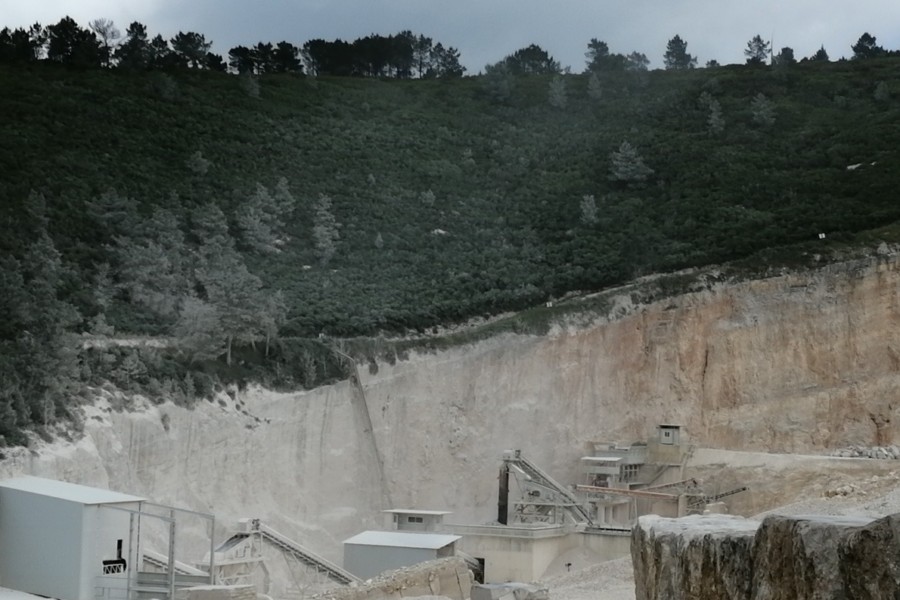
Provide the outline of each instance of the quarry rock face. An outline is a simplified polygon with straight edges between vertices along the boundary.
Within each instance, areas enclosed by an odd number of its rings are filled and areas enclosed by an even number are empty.
[[[669,519],[652,516],[641,517],[633,531],[632,548],[637,600],[657,600],[679,598],[761,600],[829,599],[886,600],[900,597],[900,569],[897,558],[900,553],[900,514],[874,520],[863,517],[803,516],[768,516],[761,523],[736,517],[716,515]]]
[[[497,472],[504,450],[518,449],[561,482],[580,482],[579,459],[593,441],[633,442],[653,437],[660,423],[681,424],[690,443],[713,448],[819,453],[855,445],[886,447],[900,442],[900,404],[895,400],[900,384],[900,258],[888,252],[875,257],[826,266],[821,269],[732,284],[711,280],[705,290],[642,304],[636,286],[625,286],[611,297],[609,310],[587,322],[558,327],[546,335],[506,335],[436,353],[422,353],[361,371],[359,384],[347,381],[305,392],[277,393],[252,387],[191,408],[135,402],[125,411],[114,393],[98,391],[98,403],[85,409],[83,437],[6,454],[0,465],[0,477],[32,474],[118,490],[168,504],[216,514],[220,535],[242,518],[255,517],[333,560],[341,560],[341,541],[363,530],[384,526],[383,509],[403,507],[452,511],[448,523],[482,523],[497,516]]]

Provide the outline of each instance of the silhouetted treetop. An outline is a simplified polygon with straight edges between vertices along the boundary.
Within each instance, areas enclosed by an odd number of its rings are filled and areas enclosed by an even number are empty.
[[[546,50],[535,44],[532,44],[524,48],[518,50],[504,58],[503,61],[509,69],[512,74],[517,75],[556,74],[561,72],[560,63],[552,58]]]
[[[683,41],[678,34],[668,41],[666,52],[664,56],[664,63],[667,70],[689,69],[696,67],[697,59],[687,52],[687,42]]]
[[[885,55],[885,50],[876,44],[876,37],[866,32],[860,37],[856,43],[851,46],[853,53],[853,59],[859,59],[875,58]]]

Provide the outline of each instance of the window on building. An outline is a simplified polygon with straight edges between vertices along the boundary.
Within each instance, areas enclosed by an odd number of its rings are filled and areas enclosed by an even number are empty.
[[[621,469],[621,477],[622,481],[631,481],[636,478],[640,465],[623,465]]]
[[[423,517],[419,516],[408,516],[407,518],[407,522],[410,523],[423,523],[424,521]]]

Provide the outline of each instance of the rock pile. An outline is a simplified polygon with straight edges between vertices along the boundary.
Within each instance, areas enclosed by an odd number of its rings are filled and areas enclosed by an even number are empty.
[[[876,520],[864,517],[800,516],[770,515],[761,522],[730,516],[716,515],[669,519],[653,516],[641,517],[632,534],[632,550],[637,600],[659,600],[671,598],[754,600],[770,600],[794,598],[850,598],[864,600],[900,598],[900,564],[895,560],[900,553],[900,513]]]
[[[404,598],[426,598],[436,596],[451,600],[465,600],[471,597],[473,578],[464,560],[458,557],[449,557],[398,569],[376,577],[358,585],[343,587],[337,587],[317,595],[312,596],[312,600],[400,600]]]
[[[831,452],[830,456],[841,457],[884,459],[891,459],[895,460],[900,459],[900,446],[895,445],[885,446],[872,446],[852,445],[848,447],[837,449]]]

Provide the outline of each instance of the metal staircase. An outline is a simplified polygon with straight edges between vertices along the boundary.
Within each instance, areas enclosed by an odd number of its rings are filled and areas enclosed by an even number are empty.
[[[526,504],[530,506],[553,506],[565,509],[576,523],[585,523],[590,526],[593,522],[588,513],[573,492],[557,482],[539,467],[523,456],[520,450],[504,454],[503,459],[506,467],[522,475],[526,482],[526,487],[532,489],[527,494],[536,498],[540,496],[541,489],[549,491],[551,503],[544,503],[536,501],[530,501],[518,504]],[[558,500],[552,496],[559,496]]]

